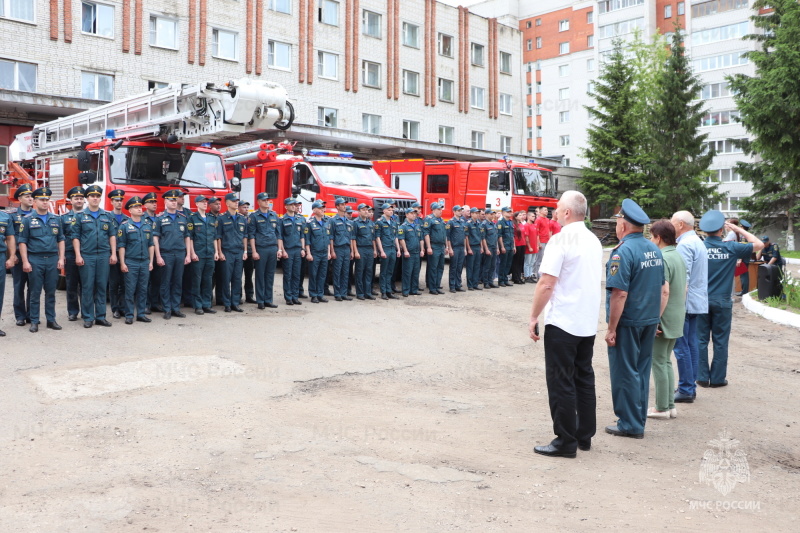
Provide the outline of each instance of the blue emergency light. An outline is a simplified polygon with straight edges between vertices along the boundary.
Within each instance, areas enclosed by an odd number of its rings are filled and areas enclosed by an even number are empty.
[[[332,157],[353,158],[353,153],[349,152],[329,151],[327,150],[314,149],[308,151],[308,155],[312,156],[325,157]]]
[[[114,139],[115,137],[115,131],[112,129],[106,129],[105,133],[105,137],[109,139]]]
[[[201,143],[200,147],[201,146],[203,148],[211,148],[212,146],[212,144],[208,142],[204,143]]]

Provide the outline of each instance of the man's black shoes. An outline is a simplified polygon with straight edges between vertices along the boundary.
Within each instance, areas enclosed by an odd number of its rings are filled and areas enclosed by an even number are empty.
[[[605,432],[615,436],[627,437],[637,439],[644,439],[644,433],[639,434],[629,433],[619,429],[617,425],[612,425],[607,427],[606,425]]]
[[[556,447],[551,444],[541,446],[534,446],[534,452],[538,454],[553,457],[575,458],[577,454],[575,451],[570,452]]]

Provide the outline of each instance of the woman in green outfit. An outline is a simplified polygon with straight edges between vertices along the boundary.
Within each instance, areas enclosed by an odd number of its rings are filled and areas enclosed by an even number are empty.
[[[663,258],[665,278],[669,289],[669,300],[663,312],[653,348],[652,372],[656,391],[656,406],[648,410],[648,418],[663,419],[675,418],[677,414],[673,399],[674,383],[674,373],[671,356],[677,338],[682,337],[685,315],[686,281],[687,276],[685,262],[676,248],[676,237],[674,228],[669,220],[663,219],[653,224],[650,230],[650,240],[660,248]]]

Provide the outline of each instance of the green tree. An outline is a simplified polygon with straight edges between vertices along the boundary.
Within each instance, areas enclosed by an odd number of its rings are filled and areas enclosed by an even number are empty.
[[[633,197],[638,200],[644,185],[643,164],[648,157],[642,151],[642,131],[634,110],[637,100],[633,67],[624,55],[621,40],[617,38],[613,43],[613,49],[589,96],[595,99],[595,106],[585,106],[595,120],[589,127],[587,147],[582,151],[589,164],[583,168],[579,186],[591,203],[604,204],[608,210],[620,204],[627,197]]]
[[[748,212],[747,217],[758,224],[766,225],[777,220],[788,229],[787,249],[794,249],[793,230],[800,214],[800,93],[800,4],[795,0],[756,0],[752,7],[756,13],[763,9],[772,9],[767,13],[750,17],[756,27],[763,30],[763,34],[747,35],[746,39],[758,41],[761,45],[760,49],[748,52],[747,57],[757,68],[754,76],[738,74],[727,78],[740,114],[740,119],[752,139],[741,143],[746,154],[754,156],[755,161],[737,163],[737,169],[742,178],[752,184],[754,194],[741,203]]]
[[[675,211],[686,209],[694,213],[701,213],[705,206],[716,204],[722,197],[714,184],[708,183],[709,169],[715,154],[705,146],[707,135],[698,133],[705,110],[705,102],[697,100],[703,87],[700,80],[694,75],[683,44],[684,36],[677,24],[669,49],[665,55],[664,68],[655,67],[654,86],[654,96],[645,113],[647,127],[646,150],[652,156],[645,166],[647,181],[651,186],[643,205],[652,218],[670,217]]]

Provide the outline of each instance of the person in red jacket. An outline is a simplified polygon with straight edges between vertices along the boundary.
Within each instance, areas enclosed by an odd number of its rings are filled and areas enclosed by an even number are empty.
[[[531,283],[537,281],[533,274],[533,268],[535,261],[535,257],[539,250],[538,228],[535,222],[536,214],[536,210],[530,210],[527,214],[527,224],[525,225],[527,236],[524,264],[524,276],[526,281]]]
[[[533,269],[533,275],[536,280],[539,276],[539,270],[546,245],[551,237],[551,230],[550,221],[548,218],[548,208],[543,206],[538,208],[536,223],[538,232],[539,242],[539,250],[535,257]]]

